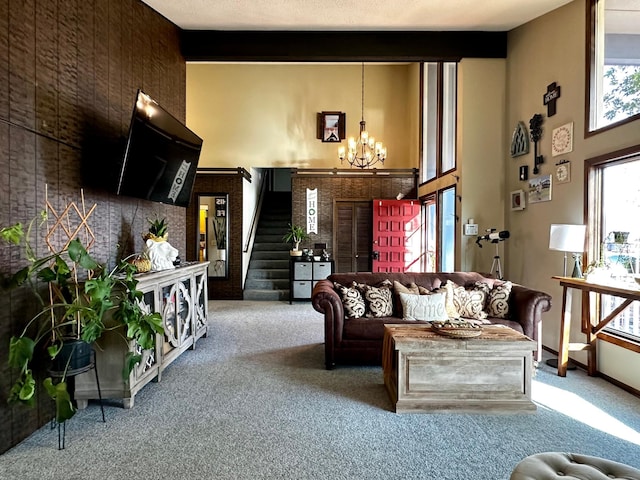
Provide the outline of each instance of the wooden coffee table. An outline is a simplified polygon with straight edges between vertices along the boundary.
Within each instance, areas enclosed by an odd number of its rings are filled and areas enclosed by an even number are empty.
[[[533,366],[533,353],[537,343],[511,328],[494,325],[483,326],[481,336],[466,339],[450,338],[434,332],[429,325],[386,324],[383,346],[383,364],[384,382],[397,413],[422,412],[457,412],[504,413],[535,412],[536,406],[531,399],[531,385]]]

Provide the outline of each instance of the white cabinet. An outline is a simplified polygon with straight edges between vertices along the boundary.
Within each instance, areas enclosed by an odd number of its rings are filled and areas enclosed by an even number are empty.
[[[210,262],[196,262],[185,264],[174,269],[136,275],[138,289],[143,293],[142,308],[148,312],[160,312],[163,319],[164,335],[157,335],[155,349],[141,351],[139,346],[133,342],[126,343],[123,339],[123,328],[107,332],[95,346],[97,366],[102,399],[122,399],[125,408],[133,407],[135,394],[151,380],[161,381],[162,371],[184,351],[195,348],[197,340],[207,334],[208,297],[207,288],[207,268]],[[94,371],[90,371],[75,377],[75,397],[79,408],[84,408],[89,399],[99,399]],[[134,367],[127,380],[123,378],[126,356],[129,351],[142,354],[142,360]]]

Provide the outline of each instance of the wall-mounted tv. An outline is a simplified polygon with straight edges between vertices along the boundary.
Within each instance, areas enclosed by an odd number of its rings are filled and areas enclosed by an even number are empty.
[[[117,194],[145,199],[157,202],[184,207],[189,205],[203,140],[142,91],[138,89],[123,160],[117,183]]]

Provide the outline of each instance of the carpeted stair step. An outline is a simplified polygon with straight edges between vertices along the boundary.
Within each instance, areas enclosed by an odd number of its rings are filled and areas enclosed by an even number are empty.
[[[289,288],[289,279],[287,278],[282,279],[266,278],[247,278],[245,282],[245,289],[266,290],[283,290]]]
[[[286,261],[288,266],[288,261],[290,256],[288,251],[283,250],[279,251],[265,250],[259,250],[252,253],[250,264],[250,268],[254,267],[261,268],[265,268],[253,264],[254,260],[263,260]],[[276,266],[273,268],[284,268]]]
[[[243,300],[270,301],[285,301],[289,299],[289,290],[263,290],[253,289],[249,290],[245,289],[243,295]]]
[[[247,274],[247,279],[285,279],[288,283],[289,275],[289,268],[276,269],[278,268],[250,268]]]
[[[273,256],[275,255],[265,256],[265,258],[261,258],[257,256],[258,253],[267,255],[270,252],[256,252],[252,257],[250,262],[248,274],[251,270],[256,269],[267,269],[284,270],[289,271],[289,255],[278,257]]]
[[[291,244],[281,242],[254,242],[253,251],[262,251],[266,250],[271,251],[289,251],[291,248]]]

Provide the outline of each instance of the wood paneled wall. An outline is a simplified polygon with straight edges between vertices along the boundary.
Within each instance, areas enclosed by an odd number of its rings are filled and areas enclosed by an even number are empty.
[[[306,227],[306,189],[318,188],[318,234],[312,234],[310,240],[300,248],[313,248],[313,243],[326,243],[328,251],[333,255],[333,210],[334,200],[357,200],[394,199],[401,192],[406,199],[417,198],[417,171],[413,172],[409,170],[402,174],[385,175],[384,173],[373,175],[369,172],[364,172],[360,174],[338,175],[331,173],[322,174],[292,173],[292,222]]]
[[[187,210],[187,223],[186,227],[187,235],[187,261],[197,261],[197,246],[199,239],[198,232],[199,206],[196,202],[199,194],[205,195],[225,193],[229,195],[227,216],[229,232],[228,252],[227,256],[229,276],[225,279],[219,278],[210,279],[208,285],[208,294],[210,300],[224,299],[243,300],[242,266],[243,250],[243,185],[246,180],[246,171],[242,170],[234,174],[224,174],[198,173],[195,180],[191,204]]]
[[[110,174],[121,158],[137,89],[141,88],[179,119],[185,119],[185,62],[180,52],[179,29],[138,0],[0,0],[0,226],[29,222],[44,206],[46,184],[49,200],[59,212],[70,200],[80,203],[80,189],[84,188],[86,208],[96,203],[98,207],[88,222],[97,239],[92,252],[98,260],[112,265],[126,254],[143,250],[141,233],[147,230],[147,219],[157,214],[168,218],[169,240],[181,253],[185,250],[185,209],[113,195],[100,181]],[[29,291],[15,291],[0,296],[0,453],[16,444],[51,418],[52,401],[40,390],[37,408],[9,407],[6,401],[13,376],[7,366],[7,350],[10,336],[21,331],[25,322],[33,313],[33,298]],[[14,272],[25,263],[18,249],[1,245],[0,250],[0,273]],[[44,243],[36,240],[39,253],[43,253]],[[42,239],[43,230],[39,230],[36,237]]]

